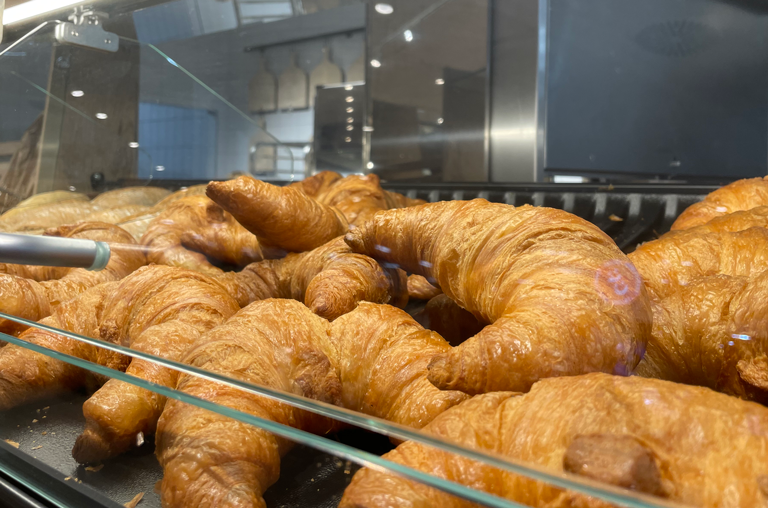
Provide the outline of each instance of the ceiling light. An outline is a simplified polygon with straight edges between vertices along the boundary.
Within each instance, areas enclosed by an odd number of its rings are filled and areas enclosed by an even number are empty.
[[[348,91],[353,90],[353,85],[347,85],[343,88]]]
[[[406,42],[411,42],[413,39],[413,34],[411,30],[405,30],[404,33],[404,37]]]
[[[130,148],[137,148],[139,147],[139,143],[137,142],[130,142],[129,145]]]
[[[348,122],[346,123],[352,123],[354,122],[354,118],[352,117],[348,117],[346,121]]]
[[[381,63],[379,60],[375,59],[372,59],[370,63],[372,67],[377,68],[381,67]]]
[[[361,129],[365,132],[373,132],[374,130],[375,129],[371,126],[365,126]]]
[[[374,163],[372,162],[368,162],[366,166],[369,169],[373,169],[374,167]]]
[[[20,22],[31,18],[79,4],[84,2],[84,0],[32,0],[15,6],[6,8],[4,11],[2,25],[8,25]]]
[[[303,147],[303,151],[305,154],[310,152],[311,150],[311,149],[310,145],[306,145]]]
[[[95,116],[97,119],[104,120],[108,118],[108,115],[105,113],[96,113]]]
[[[439,78],[435,80],[435,84],[438,85],[443,85],[445,83],[444,79],[440,78]]]
[[[163,172],[165,169],[165,167],[161,165],[155,167],[155,171],[159,172]]]
[[[76,191],[76,187],[74,186],[69,186],[69,191],[74,192]]]
[[[78,98],[84,96],[84,92],[81,90],[74,90],[72,91],[71,92],[71,96]]]
[[[443,124],[444,120],[443,118],[438,118],[437,120],[437,124]]]
[[[347,96],[349,97],[346,97],[345,101],[349,103],[353,102],[354,100],[355,99],[351,96]]]
[[[388,15],[393,13],[394,9],[392,5],[385,3],[377,3],[374,8],[379,14]]]
[[[351,137],[346,137],[345,139],[345,143],[346,142],[348,143],[352,141]]]
[[[346,128],[347,131],[351,131],[355,128],[351,125],[348,125]]]
[[[351,114],[352,112],[353,114],[354,108],[351,107],[347,107],[346,110],[346,112]]]

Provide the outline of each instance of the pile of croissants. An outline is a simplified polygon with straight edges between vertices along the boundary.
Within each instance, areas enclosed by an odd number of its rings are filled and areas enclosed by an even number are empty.
[[[109,241],[112,253],[108,266],[98,273],[76,268],[0,265],[0,311],[266,387],[307,397],[418,429],[449,441],[541,467],[694,506],[724,508],[768,506],[768,389],[768,179],[742,180],[721,188],[683,212],[668,233],[626,255],[597,226],[566,212],[550,208],[496,204],[482,199],[428,203],[384,190],[377,177],[324,172],[282,188],[246,176],[171,193],[154,188],[130,188],[107,192],[92,200],[65,191],[38,195],[0,216],[0,230]],[[93,393],[83,406],[85,426],[72,451],[77,462],[91,464],[114,458],[155,434],[156,455],[165,472],[160,491],[164,507],[264,507],[263,493],[278,479],[281,459],[292,443],[261,429],[73,366],[13,344],[0,346],[0,410],[84,388]],[[263,418],[319,435],[342,429],[337,421],[232,387],[110,351],[42,329],[1,320],[0,330],[24,340]],[[529,506],[548,508],[607,507],[608,503],[417,443],[405,442],[386,455],[386,459]],[[472,503],[384,471],[361,469],[341,499],[341,507],[465,507]],[[418,320],[402,310],[410,299],[428,300]]]

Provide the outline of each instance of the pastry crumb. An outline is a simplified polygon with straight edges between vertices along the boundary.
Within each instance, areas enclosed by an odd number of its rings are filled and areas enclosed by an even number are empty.
[[[18,449],[20,445],[19,443],[8,439],[6,439],[5,442]]]
[[[71,479],[71,477],[69,476],[67,477],[66,478],[65,476],[64,481],[67,481]]]
[[[50,407],[51,406],[46,406],[42,408],[44,410],[48,410]]]
[[[142,499],[144,495],[144,492],[140,492],[130,501],[123,505],[127,508],[135,508],[137,505]]]
[[[620,217],[615,215],[616,214],[611,214],[609,217],[610,220],[616,222],[620,222],[624,220],[624,219]]]
[[[42,448],[44,446],[40,445],[37,445],[39,446],[32,447],[31,450],[37,450]]]
[[[32,422],[33,423],[38,423],[38,420],[37,419],[33,419]]]
[[[97,472],[101,470],[104,466],[103,464],[99,464],[98,466],[89,466],[85,467],[85,470],[91,472]]]
[[[41,435],[47,435],[47,431],[43,431],[42,430]]]

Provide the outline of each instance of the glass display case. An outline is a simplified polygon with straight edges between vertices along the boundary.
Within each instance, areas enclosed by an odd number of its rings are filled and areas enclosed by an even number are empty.
[[[50,4],[6,1],[0,50],[0,501],[10,506],[293,507],[749,507],[768,503],[768,367],[765,325],[768,288],[768,161],[764,7],[752,1],[621,2],[549,0],[400,0],[385,2],[346,0],[195,0]]]

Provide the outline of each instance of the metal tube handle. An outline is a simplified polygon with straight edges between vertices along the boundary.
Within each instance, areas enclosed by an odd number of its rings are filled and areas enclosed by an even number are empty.
[[[72,267],[85,268],[89,270],[101,270],[105,268],[110,258],[110,248],[107,243],[90,240],[5,233],[0,233],[0,262],[6,263],[45,266]]]

